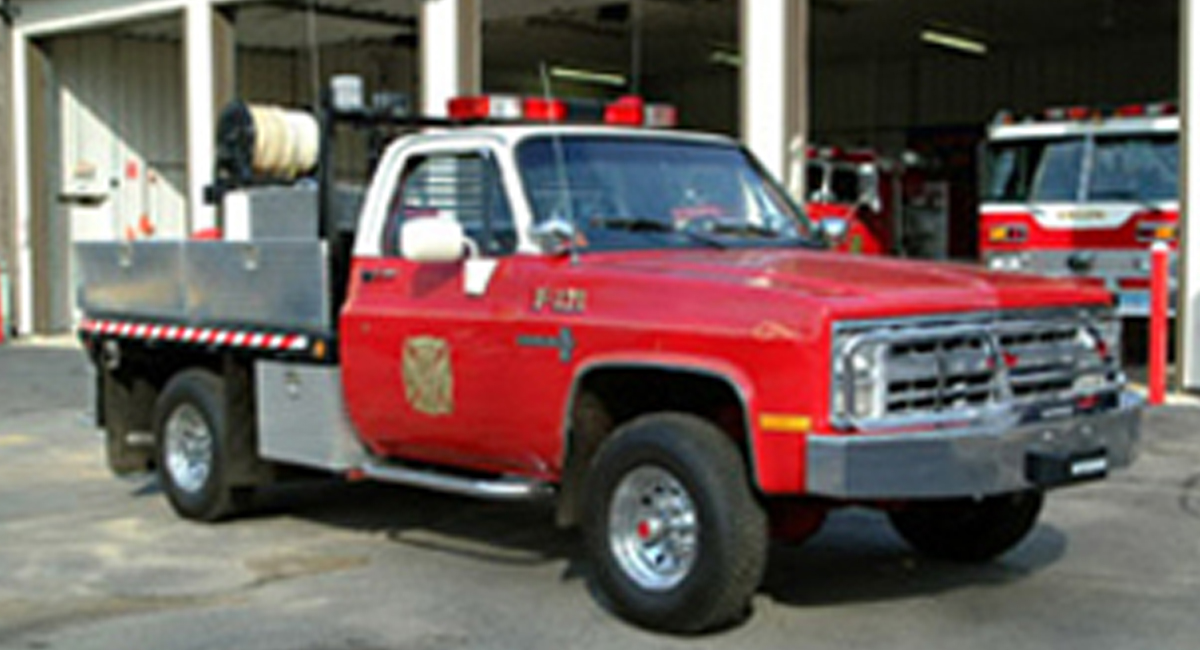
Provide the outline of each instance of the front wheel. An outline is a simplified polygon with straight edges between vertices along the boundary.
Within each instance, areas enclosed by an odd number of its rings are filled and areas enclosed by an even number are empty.
[[[962,562],[982,562],[990,560],[1010,550],[1023,540],[1035,525],[1043,504],[1043,493],[1039,491],[1026,491],[975,499],[959,499],[912,503],[888,514],[895,531],[916,550],[931,557]]]
[[[764,510],[752,492],[743,459],[734,443],[723,432],[704,420],[680,413],[644,416],[621,427],[600,450],[588,478],[585,536],[595,584],[620,615],[644,627],[671,632],[698,632],[731,623],[743,616],[760,581],[766,564],[767,522]]]

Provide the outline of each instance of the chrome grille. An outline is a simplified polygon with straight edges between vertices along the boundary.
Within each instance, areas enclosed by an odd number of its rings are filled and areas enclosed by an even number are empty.
[[[1080,323],[1059,323],[1055,324],[1001,328],[999,334],[1000,347],[1009,356],[1008,375],[1012,396],[1017,401],[1027,401],[1071,392],[1080,371],[1095,366],[1098,361],[1096,352],[1086,347],[1080,333]]]
[[[1057,400],[1118,387],[1123,378],[1095,323],[1110,317],[1107,312],[975,316],[943,321],[852,324],[835,330],[835,419],[888,424],[911,420],[959,417],[989,409],[1035,402]]]
[[[889,414],[902,414],[926,411],[941,411],[985,404],[993,400],[997,391],[996,373],[992,346],[985,335],[981,333],[951,336],[910,342],[902,340],[889,345],[884,359],[886,386],[885,411]]]

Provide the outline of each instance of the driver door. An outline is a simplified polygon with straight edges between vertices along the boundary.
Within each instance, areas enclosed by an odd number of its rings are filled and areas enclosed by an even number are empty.
[[[486,149],[409,155],[390,201],[381,256],[356,260],[342,330],[346,397],[351,416],[371,451],[384,456],[497,471],[519,469],[503,459],[495,415],[504,412],[506,370],[513,348],[515,308],[524,292],[513,268],[517,237],[509,203],[493,153]],[[457,220],[479,251],[472,258],[446,263],[416,263],[399,256],[403,222],[419,217]],[[466,291],[466,274],[482,274],[486,281],[481,292]]]

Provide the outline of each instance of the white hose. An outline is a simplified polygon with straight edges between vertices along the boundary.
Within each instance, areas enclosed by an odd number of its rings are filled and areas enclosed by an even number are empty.
[[[251,105],[249,109],[255,126],[255,141],[253,161],[254,172],[258,175],[291,180],[317,167],[320,150],[320,128],[315,118],[308,113],[285,109],[275,106]]]

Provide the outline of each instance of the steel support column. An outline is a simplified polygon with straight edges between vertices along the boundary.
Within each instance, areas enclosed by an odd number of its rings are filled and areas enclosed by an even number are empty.
[[[809,0],[741,0],[741,113],[742,139],[773,175],[786,182],[792,191],[803,191],[803,165],[796,166],[797,173],[793,173],[791,160],[802,160],[809,126]]]
[[[1191,391],[1200,390],[1200,221],[1191,224],[1193,208],[1200,209],[1200,80],[1193,75],[1200,75],[1200,7],[1196,7],[1192,0],[1181,0],[1181,39],[1180,83],[1182,123],[1180,136],[1182,153],[1180,183],[1182,233],[1180,246],[1179,295],[1179,306],[1177,322],[1177,362],[1180,370],[1179,377],[1182,388]]]
[[[481,89],[481,13],[479,0],[422,0],[420,7],[420,62],[421,105],[423,113],[428,116],[445,116],[447,99],[458,95],[479,93]]]
[[[20,30],[13,30],[11,46],[11,74],[13,123],[12,142],[14,169],[13,173],[15,237],[14,247],[16,258],[14,265],[18,281],[14,283],[16,296],[15,302],[18,329],[21,334],[32,334],[34,322],[34,294],[32,240],[32,188],[29,104],[28,68],[31,44],[27,36]]]
[[[9,329],[13,315],[10,311],[10,305],[5,301],[11,280],[16,276],[15,248],[16,232],[16,203],[13,191],[13,147],[0,147],[0,321],[0,328]],[[11,23],[6,13],[0,12],[0,133],[12,134],[13,125],[13,108],[16,96],[11,85],[12,77]],[[0,2],[0,10],[8,11],[11,7],[7,2]],[[0,330],[0,339],[4,338],[5,332]]]
[[[206,186],[211,183],[215,161],[215,122],[217,113],[223,103],[233,96],[235,81],[232,74],[235,43],[228,17],[214,8],[212,0],[189,0],[184,13],[185,102],[187,119],[187,151],[189,230],[193,233],[216,227],[216,212],[213,206],[206,205],[204,198]]]

